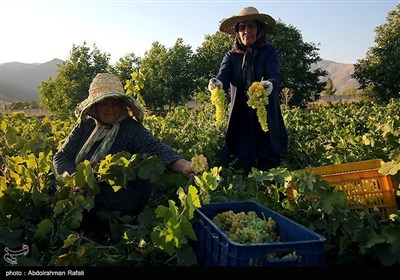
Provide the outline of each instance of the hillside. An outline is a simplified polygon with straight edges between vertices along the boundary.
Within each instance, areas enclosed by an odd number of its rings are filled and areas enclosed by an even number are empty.
[[[6,63],[0,64],[0,102],[33,101],[39,101],[39,93],[37,88],[42,81],[47,81],[49,77],[55,77],[57,74],[57,66],[63,61],[59,59],[54,59],[48,62],[40,64],[29,64],[17,62]],[[354,70],[354,66],[351,64],[347,64],[339,63],[327,60],[321,60],[315,67],[319,67],[329,72],[329,75],[322,80],[326,80],[329,76],[337,89],[337,95],[344,89],[348,87],[358,88],[358,82],[350,77]]]
[[[39,101],[39,93],[37,88],[42,81],[47,81],[49,77],[55,77],[57,74],[57,65],[63,61],[59,59],[54,59],[45,63],[39,63],[29,64],[17,62],[6,63],[0,64],[0,101],[4,102],[27,101]]]
[[[354,64],[349,64],[339,63],[327,60],[323,60],[317,63],[317,67],[325,70],[330,74],[321,81],[325,81],[329,78],[331,78],[334,84],[334,86],[337,90],[336,94],[340,94],[345,88],[353,87],[351,88],[358,88],[359,86],[358,82],[355,79],[351,78],[351,75],[354,71]]]

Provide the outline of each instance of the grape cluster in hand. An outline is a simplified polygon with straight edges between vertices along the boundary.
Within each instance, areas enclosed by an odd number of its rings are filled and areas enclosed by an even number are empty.
[[[257,110],[257,116],[260,124],[263,131],[266,132],[268,131],[267,118],[267,111],[265,106],[269,104],[268,95],[269,94],[267,90],[266,90],[261,82],[253,82],[251,86],[249,88],[247,93],[249,98],[246,104],[252,108]]]
[[[191,166],[193,170],[194,170],[196,174],[200,174],[203,172],[207,171],[208,167],[208,162],[206,156],[205,158],[203,154],[199,154],[201,155],[196,155],[192,157],[191,162]]]
[[[216,110],[216,124],[218,125],[222,124],[225,118],[225,93],[223,89],[218,87],[215,87],[215,88],[211,90],[211,101],[214,106],[215,106]]]

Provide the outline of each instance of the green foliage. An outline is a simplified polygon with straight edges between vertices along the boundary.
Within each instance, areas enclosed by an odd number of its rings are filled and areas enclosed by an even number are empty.
[[[210,78],[215,77],[220,66],[220,64],[225,54],[232,48],[234,41],[233,37],[224,33],[218,31],[211,35],[206,35],[202,44],[197,49],[193,59],[194,63],[195,75],[194,83],[196,84],[196,91],[200,92],[206,89]]]
[[[317,107],[309,110],[297,108],[283,110],[284,119],[287,126],[289,138],[289,152],[283,157],[284,165],[289,166],[291,170],[305,168],[309,165],[313,166],[330,165],[369,159],[380,158],[386,161],[393,157],[395,152],[400,149],[398,140],[400,121],[398,111],[399,101],[392,100],[387,104],[381,104],[365,102],[332,105],[328,107]]]
[[[326,85],[324,91],[323,90],[322,95],[324,95],[329,96],[334,94],[337,90],[334,86],[333,82],[331,78],[328,78],[326,82]]]
[[[191,62],[193,54],[190,45],[184,45],[182,39],[178,38],[174,46],[168,50],[162,45],[157,42],[153,43],[151,49],[145,53],[140,69],[144,76],[145,80],[145,87],[141,93],[146,102],[147,107],[154,111],[163,111],[165,105],[170,109],[178,105],[182,105],[193,98],[193,94],[194,86],[192,80],[194,70]]]
[[[137,56],[133,53],[129,53],[119,59],[113,66],[109,66],[109,72],[117,76],[121,81],[125,81],[131,79],[131,74],[139,71],[140,67],[141,58]]]
[[[399,49],[400,41],[400,4],[398,4],[395,10],[389,12],[385,23],[379,26],[375,30],[376,33],[375,40],[376,45],[370,48],[367,53],[365,58],[358,60],[355,66],[353,76],[360,83],[360,87],[370,99],[387,102],[392,98],[400,98],[400,82],[398,73],[400,73],[400,53]]]
[[[284,118],[290,133],[290,148],[280,167],[266,171],[253,170],[248,176],[231,167],[219,167],[219,153],[224,133],[215,126],[215,112],[209,102],[190,110],[186,107],[177,107],[164,117],[154,115],[145,119],[144,125],[148,127],[160,141],[166,142],[189,158],[196,154],[203,154],[207,157],[210,170],[188,181],[180,174],[172,174],[157,158],[144,155],[131,155],[125,152],[108,156],[94,170],[87,161],[78,165],[77,172],[71,176],[56,176],[59,188],[53,195],[48,194],[52,184],[49,176],[51,157],[73,127],[74,122],[28,117],[21,113],[0,116],[0,153],[2,164],[0,179],[0,251],[5,248],[20,249],[23,243],[29,246],[29,255],[18,258],[18,265],[51,266],[121,265],[136,266],[173,266],[196,265],[196,257],[191,247],[196,238],[192,223],[196,209],[209,202],[250,200],[255,201],[286,216],[323,235],[327,240],[325,248],[325,262],[327,266],[379,265],[396,266],[400,265],[400,253],[398,233],[400,229],[400,213],[396,212],[383,221],[381,213],[372,209],[350,210],[346,208],[346,195],[342,192],[336,191],[319,177],[295,169],[328,164],[334,164],[381,157],[386,162],[379,171],[399,180],[400,144],[398,140],[400,135],[399,100],[392,100],[385,105],[365,102],[348,105],[341,104],[328,107],[318,107],[311,110],[284,108]],[[116,186],[123,188],[126,181],[138,176],[155,184],[154,194],[146,207],[138,217],[121,216],[117,213],[107,213],[110,223],[111,232],[110,239],[100,243],[88,233],[79,230],[83,212],[94,207],[94,198],[99,190],[98,181],[107,180]],[[83,194],[73,191],[78,188],[86,190]],[[0,265],[9,265],[2,260]]]
[[[76,46],[74,43],[68,59],[60,64],[57,69],[58,73],[54,80],[51,76],[47,81],[40,83],[39,87],[41,106],[61,117],[73,116],[77,104],[87,98],[90,84],[97,73],[107,72],[108,63],[111,55],[107,53],[101,53],[94,44],[92,50],[87,46],[85,41],[82,46]]]

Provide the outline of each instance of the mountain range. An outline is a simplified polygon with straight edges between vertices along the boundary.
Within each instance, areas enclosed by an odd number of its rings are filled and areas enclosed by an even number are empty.
[[[35,101],[39,102],[39,95],[38,86],[43,81],[47,81],[49,77],[54,78],[57,74],[57,69],[62,60],[56,58],[45,63],[34,63],[30,64],[17,62],[4,63],[0,64],[0,102],[5,103],[20,101]],[[349,87],[358,88],[359,85],[355,79],[350,77],[354,70],[354,64],[349,64],[339,63],[327,60],[322,60],[312,67],[319,67],[329,73],[329,75],[323,78],[323,80],[332,79],[334,86],[337,90],[336,95],[344,89]]]
[[[6,103],[20,101],[39,101],[39,95],[38,86],[43,81],[47,81],[49,77],[55,77],[57,74],[57,69],[62,60],[58,59],[54,59],[45,63],[32,63],[30,64],[18,62],[4,63],[0,64],[0,101]]]

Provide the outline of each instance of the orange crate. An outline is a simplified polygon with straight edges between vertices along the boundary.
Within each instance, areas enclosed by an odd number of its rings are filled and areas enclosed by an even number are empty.
[[[390,176],[381,174],[378,171],[383,161],[380,159],[373,159],[375,160],[370,160],[334,165],[305,169],[315,175],[321,175],[321,179],[328,182],[331,185],[335,186],[335,191],[344,191],[346,195],[346,202],[349,209],[361,209],[366,206],[370,209],[377,207],[386,218],[397,210],[397,206],[393,184]]]

